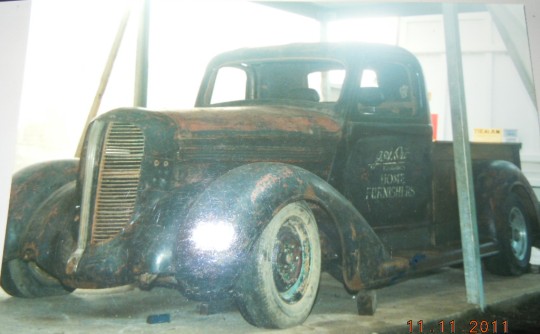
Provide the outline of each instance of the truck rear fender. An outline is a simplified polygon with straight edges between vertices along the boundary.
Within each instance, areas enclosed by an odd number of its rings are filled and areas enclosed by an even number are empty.
[[[212,183],[197,199],[190,209],[179,235],[176,256],[177,273],[182,273],[189,280],[204,281],[208,287],[213,279],[233,281],[245,262],[246,258],[262,231],[276,212],[289,203],[302,200],[307,202],[313,207],[316,214],[322,212],[331,219],[318,220],[320,232],[330,229],[337,231],[337,238],[328,239],[332,247],[340,252],[344,285],[354,291],[371,286],[392,271],[388,265],[389,257],[381,242],[362,216],[345,197],[319,177],[299,167],[278,163],[255,163],[242,166],[228,172]],[[405,269],[402,263],[401,270]]]
[[[532,226],[533,246],[540,247],[540,205],[537,197],[522,171],[516,165],[507,161],[497,160],[475,166],[475,189],[477,201],[477,206],[480,211],[484,208],[489,210],[491,215],[498,211],[497,209],[504,201],[510,193],[514,193],[519,196],[524,204],[528,214],[533,222]],[[496,220],[490,219],[492,223]]]

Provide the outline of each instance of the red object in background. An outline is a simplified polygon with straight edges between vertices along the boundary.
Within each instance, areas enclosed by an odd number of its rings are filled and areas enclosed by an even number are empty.
[[[435,141],[436,139],[437,141],[437,137],[438,121],[438,114],[431,114],[431,120],[433,131],[432,139]]]

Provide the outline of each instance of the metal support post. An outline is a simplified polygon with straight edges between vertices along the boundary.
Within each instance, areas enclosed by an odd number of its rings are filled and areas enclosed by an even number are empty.
[[[141,17],[138,40],[136,64],[135,81],[134,106],[143,107],[147,106],[148,76],[148,59],[149,37],[150,4],[150,0],[144,0],[143,9],[142,7]]]
[[[131,12],[131,8],[129,4],[122,18],[119,26],[112,46],[104,69],[101,78],[99,86],[94,98],[93,102],[85,123],[83,129],[75,154],[76,158],[81,156],[84,139],[89,123],[97,116],[101,102],[107,86],[115,61],[121,45]]]
[[[448,79],[450,96],[451,113],[454,143],[453,144],[459,208],[461,235],[467,295],[468,302],[477,305],[484,311],[485,301],[480,258],[478,232],[476,216],[476,209],[468,132],[463,73],[458,17],[455,4],[443,4],[443,10],[446,46]]]
[[[321,97],[323,101],[327,101],[329,99],[330,95],[330,84],[329,77],[327,72],[322,72],[321,77]],[[328,42],[328,18],[326,17],[319,21],[320,27],[320,32],[319,38],[320,42],[324,43]]]

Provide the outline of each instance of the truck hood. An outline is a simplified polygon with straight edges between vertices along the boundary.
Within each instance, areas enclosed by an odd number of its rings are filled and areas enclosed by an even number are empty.
[[[180,140],[201,137],[219,137],[267,135],[271,133],[275,135],[300,134],[312,137],[341,136],[342,120],[332,112],[319,109],[309,109],[286,106],[253,106],[245,107],[199,108],[188,110],[162,111],[154,111],[138,108],[124,108],[116,109],[102,115],[97,119],[108,122],[113,121],[136,123],[143,129],[148,128],[161,127],[161,132],[175,130],[175,139]]]
[[[197,109],[192,111],[168,112],[163,113],[171,118],[178,125],[178,137],[183,138],[189,138],[208,134],[229,136],[241,133],[252,136],[256,133],[263,135],[267,135],[272,132],[282,135],[294,133],[314,136],[334,135],[340,132],[341,128],[340,121],[332,114],[313,109],[307,110],[296,107],[274,106],[258,106],[254,107],[240,107],[206,108]]]
[[[244,107],[197,108],[190,110],[156,112],[137,108],[118,109],[107,113],[97,119],[102,122],[118,122],[134,124],[145,134],[145,155],[148,160],[153,157],[193,164],[219,164],[226,165],[230,168],[252,162],[268,161],[295,164],[307,169],[324,178],[328,175],[342,132],[341,119],[331,111],[287,106],[248,106]]]

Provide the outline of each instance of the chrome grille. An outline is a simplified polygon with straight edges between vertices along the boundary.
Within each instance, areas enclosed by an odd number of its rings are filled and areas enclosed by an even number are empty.
[[[126,123],[114,122],[109,124],[107,131],[101,158],[96,196],[91,242],[96,243],[102,242],[112,239],[119,233],[131,222],[137,197],[142,161],[144,153],[144,136],[142,132],[137,126]]]

